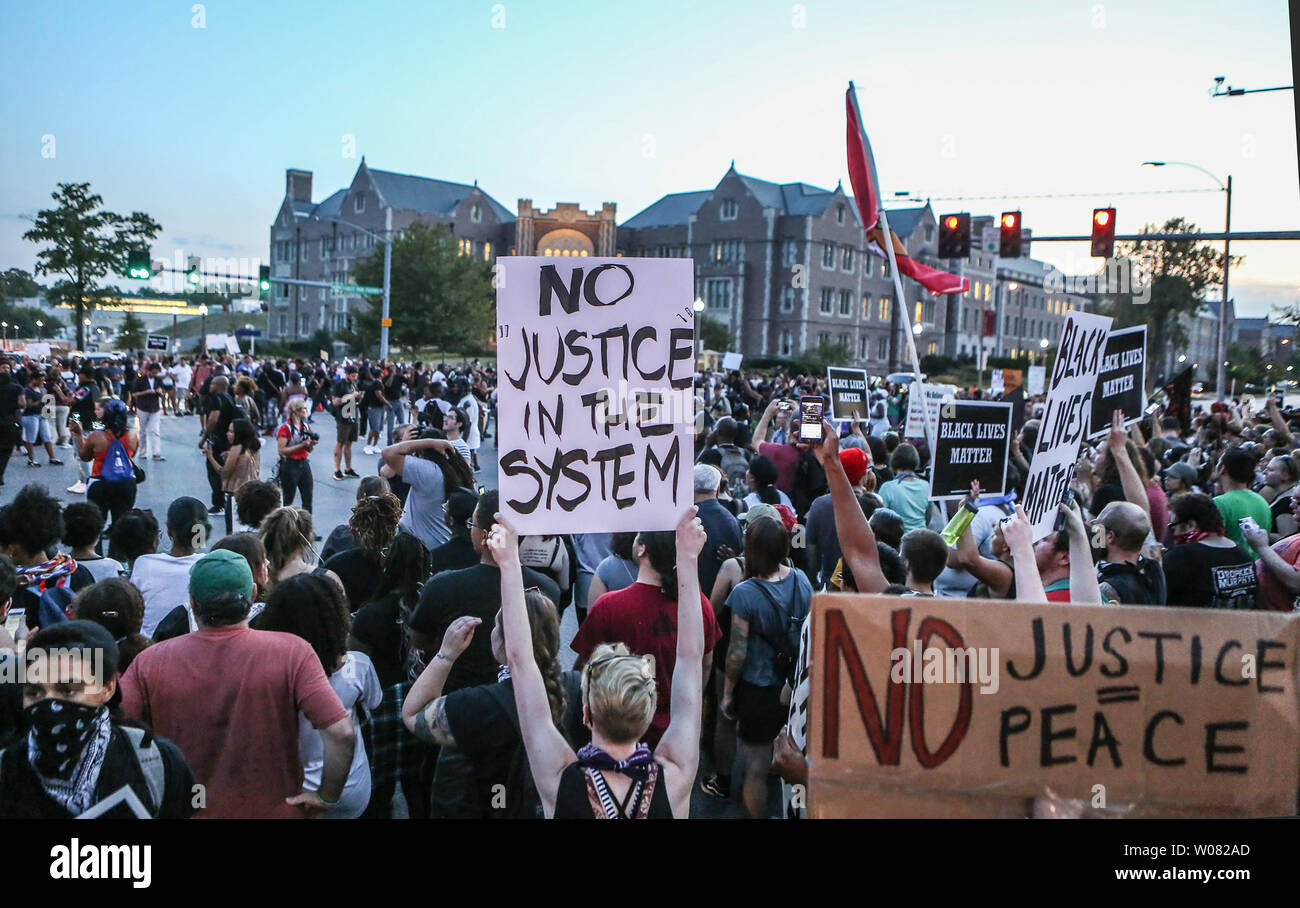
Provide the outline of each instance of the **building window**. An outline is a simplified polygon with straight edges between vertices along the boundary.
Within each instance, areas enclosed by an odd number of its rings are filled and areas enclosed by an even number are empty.
[[[983,298],[985,302],[991,301],[991,283],[985,283],[984,288],[984,293]]]
[[[843,224],[845,217],[845,206],[841,204],[837,206],[837,224]]]
[[[852,291],[848,290],[840,290],[840,296],[839,315],[845,317],[850,317],[852,313]]]
[[[823,267],[827,269],[833,269],[835,261],[835,246],[830,243],[825,243],[823,249]]]
[[[928,225],[925,229],[925,242],[930,243],[933,239],[933,228]]]
[[[859,359],[863,361],[867,360],[869,355],[869,338],[865,336],[860,337]]]
[[[830,344],[830,332],[819,332],[819,346],[824,348]]]
[[[851,351],[851,345],[850,334],[842,332],[839,336],[839,344],[847,351]]]
[[[863,255],[864,263],[864,276],[871,279],[873,272],[873,256],[868,253]]]
[[[734,199],[726,199],[722,201],[720,209],[720,220],[735,220],[738,215],[738,202]]]
[[[711,257],[715,262],[723,262],[732,263],[740,261],[743,257],[743,240],[722,240],[713,242]]]
[[[883,336],[878,339],[878,352],[877,359],[884,362],[888,357],[888,337]]]
[[[459,240],[459,254],[464,255],[472,255],[473,249],[472,240],[463,238]],[[551,254],[552,250],[545,250],[546,254]]]
[[[854,250],[850,247],[844,247],[841,252],[841,269],[846,272],[852,272],[854,265]]]
[[[871,299],[870,294],[864,294],[862,298],[862,318],[865,320],[870,319],[871,315]]]
[[[833,297],[834,291],[830,288],[822,288],[820,302],[820,312],[825,315],[830,315],[833,311]]]
[[[795,289],[791,286],[787,286],[783,288],[781,302],[781,311],[787,313],[793,313],[795,305]]]
[[[727,310],[731,309],[731,300],[730,295],[731,281],[723,279],[706,280],[705,289],[706,306],[710,309]]]
[[[888,258],[886,258],[881,261],[881,273],[882,278],[887,280],[891,278]]]
[[[475,204],[471,206],[470,218],[473,223],[480,223],[482,219],[482,213],[480,205]]]
[[[310,317],[304,314],[300,316],[299,323],[299,335],[306,335],[309,333]]]
[[[366,202],[364,192],[354,197],[354,213],[364,213]]]
[[[784,356],[788,356],[792,355],[792,335],[790,330],[782,330],[780,337],[780,355]]]
[[[883,322],[889,320],[890,314],[890,298],[886,296],[882,296],[879,301],[879,320]]]
[[[288,316],[284,314],[279,315],[278,332],[279,335],[284,336],[288,333]]]
[[[797,261],[798,242],[794,240],[785,240],[783,243],[783,263],[786,267],[793,266]]]
[[[937,354],[937,342],[931,342],[928,346],[928,354],[932,356]],[[929,232],[927,229],[927,233]]]
[[[917,301],[915,306],[913,323],[921,323],[924,321],[923,316],[923,306],[921,301]]]
[[[484,261],[491,261],[491,241],[484,241]]]

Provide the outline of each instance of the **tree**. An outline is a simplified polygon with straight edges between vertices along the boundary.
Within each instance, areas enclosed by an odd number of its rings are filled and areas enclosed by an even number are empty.
[[[413,354],[417,349],[432,347],[438,350],[477,350],[487,342],[496,317],[490,267],[488,263],[460,253],[458,242],[445,225],[414,222],[392,243],[390,344]],[[372,255],[357,263],[352,278],[359,284],[381,286],[383,282],[383,247],[380,243]],[[370,306],[354,314],[353,335],[363,338],[379,337],[380,322],[380,299],[374,296]]]
[[[827,368],[831,366],[841,366],[852,362],[852,351],[847,343],[837,342],[821,341],[816,349],[808,351],[800,361],[805,371],[818,375],[824,374]]]
[[[46,294],[50,305],[69,304],[73,308],[78,348],[85,348],[84,320],[87,312],[110,296],[101,282],[109,273],[124,273],[128,251],[145,244],[161,231],[161,226],[144,212],[134,212],[128,216],[102,209],[102,197],[91,193],[89,183],[62,183],[52,195],[57,207],[37,212],[32,229],[24,233],[24,239],[45,245],[37,254],[36,273],[63,276]]]
[[[1167,360],[1175,350],[1186,347],[1187,339],[1182,317],[1193,318],[1202,310],[1208,288],[1222,286],[1223,254],[1214,245],[1191,240],[1142,239],[1118,244],[1117,257],[1130,263],[1132,285],[1127,292],[1106,293],[1097,310],[1114,318],[1114,329],[1146,324],[1147,328],[1147,349],[1154,352],[1147,378],[1149,385],[1171,370]],[[1140,233],[1199,233],[1196,225],[1182,218],[1171,218],[1158,229],[1152,224],[1145,225]],[[1232,265],[1240,264],[1242,257],[1233,257]],[[1148,292],[1150,297],[1145,303],[1142,299]]]
[[[144,350],[147,334],[147,330],[143,322],[136,313],[128,311],[124,317],[117,342],[118,349],[125,350]]]
[[[46,289],[41,285],[27,272],[22,269],[11,267],[0,275],[0,299],[39,297]]]
[[[698,316],[698,326],[699,340],[703,349],[719,352],[727,352],[733,349],[733,335],[727,326],[721,322],[713,319],[701,312]]]
[[[1236,344],[1232,344],[1227,347],[1227,359],[1229,363],[1226,373],[1228,380],[1236,379],[1242,383],[1261,384],[1265,382],[1267,369],[1263,356],[1257,348],[1249,348]]]

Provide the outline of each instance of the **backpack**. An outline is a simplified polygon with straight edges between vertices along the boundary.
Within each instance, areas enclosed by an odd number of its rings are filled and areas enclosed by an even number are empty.
[[[720,468],[727,482],[728,493],[734,500],[743,500],[750,492],[746,478],[749,467],[749,460],[744,450],[733,444],[716,446],[721,455]]]
[[[110,437],[109,446],[102,463],[101,473],[99,478],[105,481],[135,480],[135,469],[130,456],[121,438],[115,437]]]
[[[774,650],[773,664],[779,678],[793,689],[795,685],[795,671],[798,660],[798,643],[802,630],[803,619],[792,613],[786,613],[768,589],[759,581],[754,581],[757,587],[775,611],[781,632],[775,641],[758,629],[757,621],[752,624],[755,633]],[[796,581],[796,597],[799,589]]]
[[[488,819],[493,815],[484,811],[474,760],[457,747],[442,747],[438,755],[431,793],[430,819]],[[521,734],[512,751],[506,774],[500,783],[505,786],[506,800],[503,818],[516,819],[542,818],[542,810],[527,759],[526,749]],[[575,670],[562,673],[566,704],[563,733],[565,739],[576,745],[577,729],[581,727],[581,674]],[[487,688],[488,693],[508,715],[515,729],[519,733],[519,723],[513,692],[498,684]]]
[[[71,576],[67,584],[50,587],[40,593],[37,615],[37,626],[43,628],[55,624],[70,620],[70,609],[75,596],[70,587]]]

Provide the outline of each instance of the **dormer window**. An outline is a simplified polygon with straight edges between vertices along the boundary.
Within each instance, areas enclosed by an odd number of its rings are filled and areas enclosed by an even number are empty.
[[[482,215],[481,208],[478,204],[475,204],[471,207],[470,218],[473,223],[477,223],[481,222]]]
[[[720,219],[725,220],[735,220],[738,216],[738,202],[734,199],[726,199],[722,201],[720,209]]]
[[[842,205],[837,205],[837,224],[843,224],[845,217],[845,207]]]
[[[359,194],[354,197],[354,213],[363,213],[365,210],[365,198],[364,194]]]

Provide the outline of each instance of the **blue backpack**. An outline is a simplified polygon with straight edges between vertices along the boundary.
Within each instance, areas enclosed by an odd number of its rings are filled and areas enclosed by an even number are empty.
[[[106,481],[135,480],[135,469],[131,459],[121,439],[113,437],[110,442],[102,464],[100,478]]]

